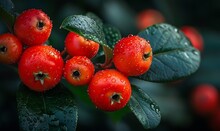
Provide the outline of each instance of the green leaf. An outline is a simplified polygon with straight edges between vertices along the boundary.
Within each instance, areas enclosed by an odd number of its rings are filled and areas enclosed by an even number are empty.
[[[21,83],[20,88],[20,89],[17,94],[17,106],[19,118],[19,123],[21,130],[54,130],[72,130],[72,131],[76,130],[78,115],[78,110],[74,101],[73,95],[72,95],[70,91],[61,84],[59,84],[54,88],[44,93],[40,93],[29,90],[27,87],[22,84]]]
[[[114,45],[121,39],[121,35],[120,31],[116,28],[110,25],[104,25],[103,29],[105,36],[105,38],[109,47],[114,48]]]
[[[86,17],[87,16],[95,21],[98,26],[100,26],[100,28],[103,28],[103,22],[102,21],[98,16],[91,12],[87,12],[89,13],[86,13]]]
[[[87,16],[81,15],[73,15],[64,19],[64,20],[61,25],[61,28],[65,29],[69,31],[75,32],[84,37],[90,40],[92,40],[96,42],[105,46],[108,46],[104,44],[106,43],[104,34],[102,30],[102,27],[96,23],[96,21]]]
[[[5,21],[7,25],[9,30],[11,31],[9,32],[13,32],[13,27],[15,19],[15,14],[13,10],[14,9],[14,5],[11,0],[1,0],[0,3],[0,16],[3,20],[4,21]]]
[[[149,81],[158,82],[163,82],[176,80],[190,75],[196,71],[199,67],[200,63],[200,52],[193,47],[190,42],[185,36],[183,33],[173,26],[167,24],[161,23],[163,24],[158,24],[154,25],[139,33],[138,35],[143,38],[149,41],[153,50],[153,61],[149,71],[142,75],[137,77],[137,78]]]
[[[153,99],[142,90],[136,86],[133,85],[132,88],[132,95],[128,104],[129,107],[134,114],[138,119],[145,129],[149,129],[154,128],[159,125],[161,118],[160,110],[159,107]]]

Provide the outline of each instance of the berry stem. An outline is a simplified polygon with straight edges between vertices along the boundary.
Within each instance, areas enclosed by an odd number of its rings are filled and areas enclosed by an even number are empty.
[[[106,46],[103,46],[103,50],[105,55],[105,61],[106,62],[97,64],[98,68],[106,69],[111,67],[112,65],[113,51],[110,47]]]
[[[61,52],[61,56],[64,56],[66,53],[66,48],[63,48],[65,49]]]

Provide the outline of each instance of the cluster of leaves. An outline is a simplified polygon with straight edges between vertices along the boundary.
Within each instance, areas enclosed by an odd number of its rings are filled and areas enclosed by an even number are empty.
[[[129,79],[140,79],[145,81],[158,82],[165,82],[177,80],[188,76],[195,72],[198,68],[200,63],[200,53],[194,48],[192,46],[189,40],[185,37],[183,33],[173,26],[168,24],[162,23],[147,28],[137,34],[141,37],[149,41],[153,50],[153,61],[150,70],[141,76],[136,77],[132,77]],[[20,127],[22,130],[28,129],[32,130],[39,129],[62,129],[75,130],[77,125],[78,111],[73,95],[61,84],[57,85],[57,87],[43,94],[29,91],[22,83],[17,94],[18,111]],[[112,59],[114,44],[122,37],[119,30],[112,26],[103,24],[102,20],[92,13],[88,13],[85,15],[72,15],[63,20],[60,28],[70,31],[76,32],[86,38],[94,41],[100,44],[102,47],[97,56],[92,60],[99,63],[101,57],[106,59],[101,65],[102,67],[110,64]],[[159,107],[153,99],[137,85],[132,84],[132,95],[128,105],[130,109],[146,129],[156,127],[160,122],[161,116]],[[0,3],[0,15],[7,25],[10,31],[13,32],[13,24],[16,17],[14,14],[16,14],[13,10],[14,4],[9,0],[2,0]]]

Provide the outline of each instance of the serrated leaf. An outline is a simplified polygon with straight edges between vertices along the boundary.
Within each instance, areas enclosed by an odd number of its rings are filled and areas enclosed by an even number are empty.
[[[103,29],[105,36],[105,38],[109,47],[114,48],[114,44],[115,45],[117,41],[121,39],[121,35],[120,31],[116,28],[110,25],[105,25],[104,24]]]
[[[14,5],[12,1],[10,0],[1,0],[0,3],[0,17],[5,21],[7,25],[9,30],[12,32],[13,32],[13,27],[15,19],[15,14],[13,10],[14,9]]]
[[[29,90],[27,87],[22,84],[21,83],[20,88],[20,89],[17,93],[17,105],[19,120],[20,129],[23,130],[72,130],[72,131],[76,130],[78,115],[78,110],[74,101],[73,95],[70,92],[70,91],[61,84],[59,84],[54,88],[44,93],[40,93]]]
[[[128,101],[128,105],[131,110],[138,119],[145,129],[149,129],[154,128],[159,125],[161,118],[160,110],[159,107],[153,99],[142,90],[136,86],[133,85],[132,88],[132,95],[129,102]]]
[[[158,82],[172,81],[175,80],[188,76],[195,72],[199,67],[200,63],[200,52],[193,47],[190,42],[185,36],[183,33],[173,26],[172,26],[168,24],[161,23],[163,24],[157,24],[150,27],[143,31],[138,34],[140,37],[144,38],[149,41],[153,50],[153,61],[149,71],[142,75],[137,77],[137,78],[149,81]]]

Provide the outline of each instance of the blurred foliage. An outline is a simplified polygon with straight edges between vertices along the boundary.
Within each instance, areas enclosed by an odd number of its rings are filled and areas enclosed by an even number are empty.
[[[201,65],[198,71],[190,77],[181,81],[175,83],[161,84],[157,84],[148,82],[143,84],[142,88],[155,99],[160,107],[162,114],[162,120],[160,125],[156,128],[151,130],[159,131],[162,130],[209,130],[206,120],[195,115],[190,108],[188,101],[191,91],[196,84],[205,83],[213,84],[216,88],[220,89],[219,71],[220,63],[219,58],[220,54],[219,49],[220,51],[220,25],[219,27],[220,19],[220,0],[214,0],[209,1],[199,0],[171,0],[167,1],[155,0],[92,0],[46,0],[33,0],[29,1],[25,0],[12,0],[15,6],[14,10],[18,13],[20,13],[26,9],[33,8],[41,9],[49,15],[53,22],[53,28],[50,40],[53,46],[61,51],[63,50],[64,40],[67,33],[66,31],[60,29],[61,21],[68,16],[78,14],[84,14],[87,12],[92,12],[98,15],[105,23],[116,26],[121,32],[123,37],[129,34],[137,34],[138,30],[135,23],[136,15],[141,11],[147,8],[151,8],[159,10],[166,17],[166,22],[175,26],[180,27],[184,25],[191,25],[196,27],[202,35],[205,43],[204,50],[201,54],[202,56]],[[142,126],[134,116],[134,115],[130,113],[126,116],[122,115],[119,121],[110,120],[119,114],[115,113],[105,113],[94,108],[89,105],[83,100],[79,102],[79,121],[77,129],[82,131],[84,130],[97,131],[101,130],[110,131],[121,131],[144,130]],[[0,65],[0,130],[18,130],[18,121],[16,107],[15,91],[17,90],[19,83],[19,79],[16,70],[11,66]],[[7,26],[0,17],[0,33],[8,32]],[[140,83],[142,81],[135,80],[134,83],[136,82]]]

